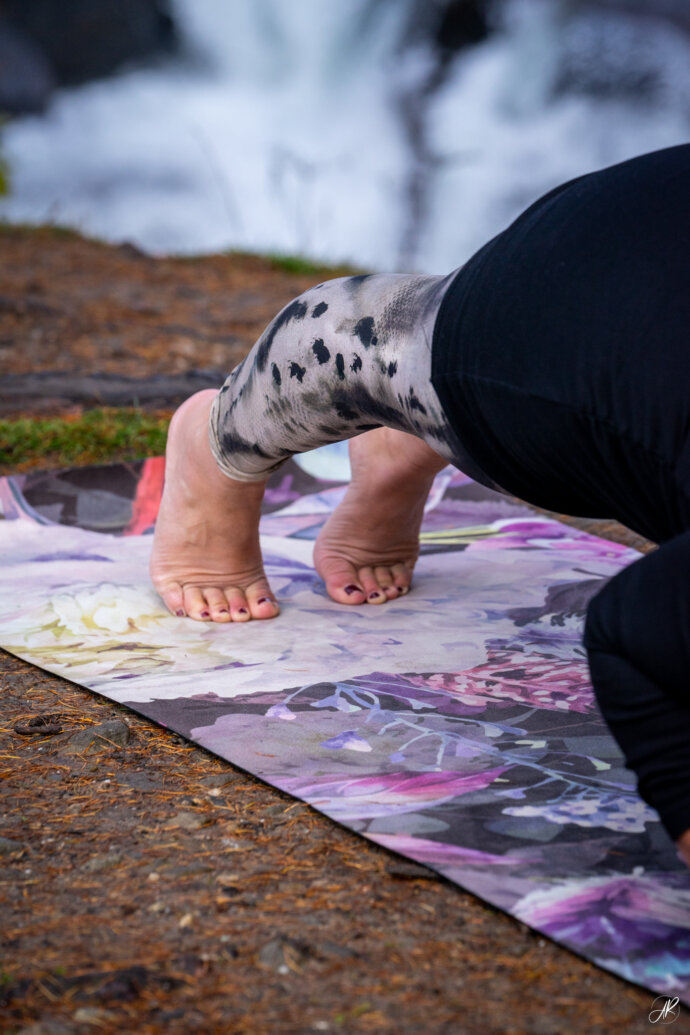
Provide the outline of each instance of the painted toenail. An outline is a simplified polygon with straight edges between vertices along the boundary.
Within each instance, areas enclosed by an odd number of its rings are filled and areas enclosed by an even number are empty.
[[[248,609],[243,607],[244,608],[239,608],[238,611],[239,614],[249,614]]]
[[[383,595],[380,591],[372,591],[369,595],[369,600],[378,598]]]
[[[349,585],[344,588],[344,592],[349,595],[355,592],[362,592],[358,586],[353,585]]]
[[[404,594],[405,594],[409,591],[409,587],[403,586],[405,587],[398,587],[398,589],[399,593]]]
[[[270,598],[263,597],[265,598],[261,598],[258,600],[258,604],[269,603],[273,604],[273,600]]]
[[[221,608],[219,611],[220,614],[227,614],[229,613],[228,609],[224,608]]]
[[[179,617],[184,617],[185,613],[183,609],[179,609],[174,613]]]
[[[210,612],[206,611],[202,611],[200,615],[201,618],[206,618],[210,617]]]

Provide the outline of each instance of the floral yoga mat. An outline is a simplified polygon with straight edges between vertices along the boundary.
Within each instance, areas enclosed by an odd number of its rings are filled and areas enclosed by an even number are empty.
[[[0,521],[0,641],[7,650],[51,672],[67,677],[169,727],[385,847],[418,861],[597,964],[637,984],[690,1001],[690,877],[654,812],[642,802],[595,705],[580,639],[585,606],[601,582],[640,555],[535,514],[448,468],[437,477],[427,508],[414,592],[385,606],[346,607],[330,602],[311,565],[313,539],[343,493],[348,461],[340,448],[327,447],[287,464],[269,484],[261,530],[265,561],[283,610],[278,621],[216,626],[171,618],[147,582],[147,562],[163,477],[162,459],[121,466],[32,474],[0,480],[4,520]]]

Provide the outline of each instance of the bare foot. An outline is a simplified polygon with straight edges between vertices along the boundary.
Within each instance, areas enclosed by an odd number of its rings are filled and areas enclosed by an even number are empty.
[[[435,475],[446,465],[445,461],[420,439],[403,432],[381,427],[350,440],[352,479],[345,496],[318,536],[314,554],[315,567],[325,582],[328,593],[337,603],[356,604],[368,603],[380,604],[404,594],[410,589],[413,569],[419,553],[419,533],[425,502]]]
[[[217,391],[205,390],[194,395],[177,410],[171,422],[166,452],[165,486],[155,532],[150,568],[153,584],[172,613],[202,621],[224,622],[271,618],[278,614],[278,608],[263,569],[258,530],[261,504],[265,483],[244,483],[229,478],[218,469],[211,451],[208,436],[209,412]]]

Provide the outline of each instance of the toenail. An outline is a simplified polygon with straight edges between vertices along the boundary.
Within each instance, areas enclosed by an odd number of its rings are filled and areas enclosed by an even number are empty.
[[[369,595],[369,600],[378,598],[383,595],[380,591],[372,591]]]
[[[399,593],[404,594],[405,594],[409,591],[409,587],[403,586],[405,587],[398,587],[398,589]]]
[[[206,618],[210,617],[210,612],[206,611],[202,611],[200,615],[201,618]]]
[[[228,614],[229,612],[227,608],[222,608],[218,610],[220,614]]]
[[[185,613],[183,609],[179,609],[174,613],[179,617],[184,617]]]
[[[362,592],[358,586],[353,585],[349,585],[344,588],[344,592],[350,595],[355,592]]]
[[[245,614],[249,613],[247,608],[246,608],[243,607],[238,609],[238,613],[241,614]]]
[[[258,604],[269,603],[273,603],[273,600],[270,598],[263,597],[265,598],[261,598],[258,600]]]

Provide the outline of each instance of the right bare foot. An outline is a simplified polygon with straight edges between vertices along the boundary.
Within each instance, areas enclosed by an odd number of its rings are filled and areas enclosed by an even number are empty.
[[[407,592],[411,585],[413,569],[419,553],[419,533],[426,499],[435,475],[448,463],[421,440],[409,434],[381,427],[349,440],[352,479],[344,498],[322,529],[315,544],[314,561],[332,599],[344,604],[383,603]]]
[[[177,410],[171,422],[166,453],[165,487],[156,525],[150,568],[153,584],[173,614],[203,621],[225,622],[272,618],[278,614],[278,608],[263,569],[258,530],[261,504],[266,483],[247,483],[230,479],[219,470],[211,452],[208,434],[208,416],[217,391],[207,390],[195,394]]]

